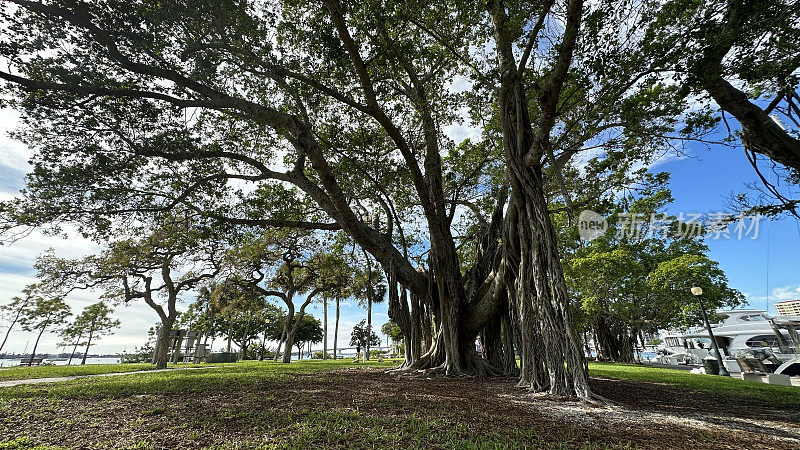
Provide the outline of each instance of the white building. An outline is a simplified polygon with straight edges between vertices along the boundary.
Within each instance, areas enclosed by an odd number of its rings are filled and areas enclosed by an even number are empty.
[[[778,315],[783,316],[800,316],[800,298],[795,300],[782,301],[775,304]]]

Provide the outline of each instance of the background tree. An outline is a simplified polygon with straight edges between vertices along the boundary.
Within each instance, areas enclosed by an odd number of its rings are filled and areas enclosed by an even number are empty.
[[[312,344],[321,342],[323,337],[323,330],[320,321],[309,315],[305,315],[295,320],[298,322],[296,334],[295,332],[295,345],[298,350],[298,359],[301,359],[302,348],[307,344]]]
[[[362,319],[359,323],[354,326],[351,335],[350,345],[365,350],[370,346],[380,346],[380,337],[366,324],[366,320]],[[366,355],[363,361],[367,360]]]
[[[338,333],[340,313],[340,300],[351,292],[353,280],[353,268],[349,262],[349,258],[342,255],[342,248],[338,245],[333,245],[330,253],[326,253],[320,265],[320,275],[315,282],[317,286],[325,289],[320,295],[323,305],[323,359],[328,359],[328,302],[333,298],[335,308],[333,354],[335,360],[337,356]]]
[[[692,279],[677,269],[693,261],[702,263],[691,277],[715,287],[709,307],[736,306],[744,301],[742,294],[729,286],[717,263],[706,256],[708,249],[703,240],[708,228],[699,228],[692,233],[692,225],[681,223],[676,217],[665,214],[663,209],[673,200],[664,180],[635,194],[623,194],[606,210],[611,228],[607,233],[588,243],[577,244],[565,252],[565,272],[571,292],[581,303],[580,313],[584,329],[595,343],[599,358],[620,362],[633,362],[636,343],[644,345],[643,333],[655,333],[659,329],[674,327],[690,318],[685,313],[698,313],[690,321],[697,321],[701,318],[690,297],[664,288],[668,286],[691,286]]]
[[[227,351],[231,352],[231,342],[240,347],[242,359],[248,359],[247,350],[251,341],[260,335],[262,319],[261,315],[267,307],[266,299],[262,292],[254,289],[250,285],[235,277],[229,277],[221,282],[214,284],[210,293],[211,300],[215,314],[214,318],[217,326],[226,337],[228,342]]]
[[[60,297],[50,298],[45,298],[39,293],[32,293],[32,297],[29,304],[24,309],[19,320],[23,330],[31,332],[38,332],[33,349],[29,360],[29,364],[33,363],[40,339],[46,330],[56,328],[65,323],[70,314],[70,308]]]
[[[321,248],[320,239],[307,231],[280,229],[266,232],[259,235],[244,235],[234,248],[230,249],[226,258],[229,269],[240,276],[250,289],[266,297],[278,297],[287,308],[286,316],[288,320],[283,320],[284,328],[275,357],[277,359],[283,344],[283,363],[291,363],[291,354],[299,324],[295,319],[301,319],[305,313],[306,308],[322,294],[334,288],[336,283],[341,281],[334,266],[340,262]],[[293,301],[296,295],[306,294],[302,304],[297,310]]]
[[[83,339],[84,335],[84,324],[73,321],[63,328],[59,333],[59,335],[62,339],[61,345],[65,347],[72,347],[67,365],[71,365],[73,359],[78,347],[86,343]]]
[[[106,298],[127,303],[140,298],[157,313],[161,322],[154,361],[158,368],[167,367],[170,335],[178,315],[177,304],[180,295],[193,289],[199,284],[215,276],[218,271],[219,243],[206,229],[188,227],[188,221],[184,219],[167,223],[157,228],[144,238],[113,241],[108,244],[102,253],[77,260],[61,259],[50,253],[41,256],[37,262],[40,277],[48,288],[56,291],[69,292],[75,289],[86,289],[95,288],[104,290]],[[164,299],[164,305],[158,303],[159,297]]]
[[[381,328],[381,332],[385,335],[389,337],[396,346],[401,343],[408,345],[407,343],[404,343],[404,336],[399,326],[393,322],[389,321],[384,324]]]
[[[86,348],[80,364],[85,364],[91,345],[96,344],[96,340],[103,336],[111,335],[114,329],[120,327],[120,321],[111,317],[114,310],[110,308],[103,302],[99,302],[88,306],[79,314],[71,325],[73,332],[77,330],[79,336],[83,335],[86,336]]]
[[[22,297],[16,296],[12,298],[10,303],[0,306],[0,311],[3,316],[10,318],[10,322],[7,329],[2,342],[0,345],[0,351],[2,351],[14,326],[18,323],[30,301],[32,295],[35,290],[35,286],[31,285],[24,288]]]
[[[384,301],[387,291],[382,272],[373,269],[371,258],[364,251],[364,269],[356,271],[352,281],[352,294],[355,298],[359,299],[362,304],[366,304],[367,317],[366,321],[368,330],[373,330],[372,323],[372,307],[373,303],[380,303]],[[370,341],[366,340],[365,360],[369,360],[369,353]]]
[[[219,324],[217,321],[217,311],[211,297],[211,291],[208,286],[202,286],[195,300],[190,304],[185,312],[179,316],[177,323],[178,327],[182,327],[199,332],[198,341],[202,341],[203,346],[207,345],[209,338],[214,338],[220,334]]]

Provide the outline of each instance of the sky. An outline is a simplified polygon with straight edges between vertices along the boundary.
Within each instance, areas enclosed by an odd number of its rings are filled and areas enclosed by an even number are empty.
[[[734,234],[728,239],[707,240],[710,250],[709,256],[720,263],[728,278],[730,285],[745,294],[750,307],[775,313],[774,302],[800,297],[800,273],[797,269],[797,259],[800,254],[800,223],[788,218],[758,221],[757,239],[753,230],[740,241]],[[650,170],[671,172],[670,186],[675,200],[667,209],[670,214],[712,213],[726,210],[726,200],[729,195],[747,190],[744,184],[755,181],[756,176],[741,150],[720,146],[707,147],[690,143],[682,155],[668,154]],[[0,246],[0,304],[8,303],[26,285],[35,281],[34,261],[37,255],[48,248],[53,248],[58,256],[76,258],[97,251],[98,245],[73,233],[65,240],[36,232],[10,246]],[[24,145],[9,138],[7,133],[17,125],[18,117],[14,111],[0,109],[0,199],[8,199],[22,189],[24,175],[29,169],[27,162],[30,152]],[[113,353],[132,350],[146,341],[147,331],[157,320],[156,313],[144,304],[135,302],[129,305],[116,305],[114,315],[121,320],[122,326],[112,336],[106,337],[93,346],[92,353]],[[339,337],[340,347],[349,346],[349,337],[353,326],[366,316],[365,310],[353,301],[342,301]],[[15,329],[4,351],[15,352],[31,351],[35,335]],[[66,298],[74,313],[97,300],[99,293],[78,291]],[[56,353],[59,337],[49,332],[42,337],[38,351]],[[373,324],[378,328],[388,320],[386,302],[373,306]],[[329,346],[333,340],[333,307],[329,306]],[[451,135],[463,138],[470,134],[467,129],[449,129]],[[322,306],[310,306],[310,314],[322,319]],[[0,333],[5,334],[7,322],[0,321]],[[225,344],[218,338],[214,349],[221,348]],[[182,304],[185,309],[190,298]]]

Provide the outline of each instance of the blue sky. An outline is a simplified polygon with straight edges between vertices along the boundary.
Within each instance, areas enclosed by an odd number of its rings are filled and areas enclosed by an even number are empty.
[[[731,286],[740,290],[745,294],[751,307],[766,310],[775,315],[774,303],[781,300],[800,298],[800,273],[797,269],[800,252],[800,222],[787,218],[782,218],[777,220],[760,220],[758,239],[729,239],[707,240],[710,250],[709,256],[718,261],[728,277]],[[725,211],[727,206],[726,198],[731,194],[746,191],[745,183],[756,182],[757,176],[741,150],[722,146],[714,146],[709,149],[700,144],[689,144],[688,157],[672,159],[655,167],[653,171],[666,171],[671,173],[670,187],[675,201],[667,208],[670,214],[697,212],[709,213]]]
[[[758,238],[754,240],[725,239],[708,241],[711,257],[718,261],[727,274],[730,284],[744,293],[752,307],[775,313],[774,302],[800,297],[800,280],[797,269],[797,260],[800,253],[800,224],[793,220],[785,218],[777,221],[761,221]],[[670,188],[676,201],[667,208],[670,214],[725,211],[727,195],[745,190],[745,183],[754,181],[756,176],[740,149],[715,146],[709,149],[701,145],[689,144],[685,156],[669,154],[651,170],[671,172]],[[36,255],[53,246],[59,256],[74,258],[88,254],[98,249],[97,245],[74,235],[64,240],[35,233],[10,247],[0,247],[0,304],[6,303],[27,284],[33,282],[35,274],[32,265]],[[22,187],[24,173],[28,170],[27,159],[30,152],[22,145],[9,139],[6,134],[17,122],[16,113],[0,109],[0,199],[7,199]],[[148,328],[157,321],[156,314],[144,304],[136,303],[127,306],[117,306],[115,314],[124,324],[114,335],[99,342],[93,351],[101,353],[131,350],[144,342]],[[338,342],[347,347],[352,326],[366,316],[366,311],[353,301],[343,301]],[[7,350],[20,352],[33,345],[34,335],[16,330],[11,335]],[[79,292],[67,298],[75,312],[97,300],[97,293]],[[388,320],[386,303],[373,306],[373,322],[377,328]],[[55,352],[58,341],[57,335],[50,334],[43,336],[40,351]],[[309,310],[315,317],[322,318],[321,305],[313,305]],[[330,329],[329,342],[333,341],[333,306],[329,310]],[[5,322],[0,322],[0,332],[5,332]],[[451,130],[455,136],[466,132],[458,132]],[[223,345],[218,341],[215,347]]]

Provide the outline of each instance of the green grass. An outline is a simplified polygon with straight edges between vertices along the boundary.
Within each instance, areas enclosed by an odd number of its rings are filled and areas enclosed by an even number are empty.
[[[10,449],[19,450],[59,450],[63,447],[57,447],[46,445],[37,445],[33,439],[25,437],[15,439],[0,441],[0,450],[12,450]]]
[[[109,434],[116,428],[123,428],[124,442],[97,440],[91,446],[102,447],[114,445],[126,448],[159,448],[165,445],[164,436],[175,436],[183,447],[200,447],[194,442],[209,444],[209,436],[217,436],[211,448],[311,448],[332,446],[366,448],[405,447],[482,449],[535,447],[550,448],[583,448],[630,447],[623,437],[609,437],[566,424],[557,427],[525,423],[480,404],[469,406],[444,400],[417,401],[411,405],[391,393],[391,381],[386,385],[388,392],[370,385],[364,393],[357,382],[344,390],[351,371],[366,367],[387,368],[396,366],[398,361],[355,363],[350,360],[310,360],[289,364],[249,361],[211,366],[207,369],[134,374],[80,379],[48,384],[24,385],[0,389],[0,429],[5,423],[9,430],[21,421],[52,425],[44,431],[36,425],[13,433],[0,432],[0,448],[49,448],[42,444],[74,446],[73,434],[88,430],[88,439]],[[661,383],[716,396],[723,402],[727,398],[757,398],[779,407],[800,409],[800,388],[753,383],[729,378],[692,374],[688,372],[624,364],[590,363],[591,376]],[[108,365],[101,367],[83,366],[109,373],[119,371],[128,365]],[[25,368],[35,378],[52,367]],[[352,401],[341,399],[343,392],[357,394]],[[440,381],[416,379],[420,386]],[[65,433],[65,440],[52,436],[54,432]],[[698,431],[694,442],[704,442]],[[138,371],[153,367],[141,364]],[[338,382],[340,391],[330,391]]]
[[[583,431],[566,426],[553,430],[521,425],[510,418],[498,417],[494,411],[477,408],[466,414],[446,402],[427,402],[408,409],[391,409],[403,401],[388,394],[359,392],[360,386],[354,384],[353,391],[363,396],[355,403],[340,401],[335,394],[324,406],[316,396],[327,395],[326,384],[348,379],[348,369],[397,367],[399,361],[355,363],[351,360],[321,361],[310,360],[288,364],[251,361],[220,365],[205,370],[135,373],[117,376],[82,379],[49,384],[25,385],[0,389],[0,414],[40,423],[53,423],[55,429],[68,433],[72,430],[126,427],[127,441],[107,444],[129,448],[160,448],[164,443],[148,436],[179,435],[183,446],[193,447],[192,442],[214,436],[229,436],[207,448],[236,449],[347,447],[360,448],[384,448],[393,447],[483,449],[540,447],[555,448],[608,448],[606,444],[590,441]],[[44,443],[61,443],[50,435],[29,429],[17,446],[18,434],[5,442],[0,431],[0,448],[33,448]],[[122,420],[99,410],[106,407],[118,412],[121,404],[124,411],[138,411]],[[63,414],[62,406],[81,405],[82,410],[73,417]],[[105,447],[106,442],[96,441],[90,446]],[[97,410],[83,409],[89,401]],[[209,395],[216,399],[211,403],[203,402]]]
[[[250,361],[215,365],[215,369],[153,373],[143,373],[127,376],[75,380],[50,386],[45,394],[39,388],[20,386],[11,391],[0,389],[0,398],[12,395],[71,397],[96,395],[106,397],[154,393],[169,393],[213,388],[240,387],[252,382],[275,379],[283,374],[306,373],[345,368],[354,366],[351,360],[310,360],[286,365],[279,363]],[[657,368],[638,365],[596,362],[591,362],[589,366],[591,376],[672,384],[696,391],[717,395],[755,398],[766,401],[774,401],[784,406],[800,406],[800,387],[780,386],[723,377],[693,374],[687,371]],[[39,378],[74,376],[151,370],[155,367],[150,364],[103,364],[105,365],[18,367],[0,369],[0,381]],[[373,367],[393,367],[398,361],[387,361],[380,363],[373,361],[366,365]],[[205,367],[201,365],[170,365],[170,367]]]
[[[24,367],[18,367],[0,368],[0,381],[56,377],[61,377],[111,373],[120,372],[133,372],[145,370],[150,370],[156,368],[151,364],[90,364],[88,365],[59,365]]]
[[[778,407],[800,408],[800,387],[773,385],[760,382],[745,381],[735,378],[709,375],[693,374],[688,371],[657,368],[631,364],[627,364],[596,362],[590,362],[589,369],[591,376],[671,384],[696,391],[721,397],[732,397],[759,400],[773,404]]]
[[[208,365],[206,370],[181,370],[150,373],[134,373],[115,376],[78,379],[55,383],[23,385],[0,389],[0,398],[44,397],[49,398],[84,398],[103,399],[142,395],[176,394],[214,390],[224,392],[230,392],[247,388],[253,384],[278,380],[290,374],[305,374],[354,367],[381,367],[388,368],[398,366],[398,361],[389,360],[382,362],[354,363],[350,360],[310,360],[288,364],[272,362],[246,361],[235,363]],[[118,369],[128,365],[107,365],[106,372],[95,373],[113,373]],[[147,365],[139,370],[144,370],[153,366]],[[34,369],[48,369],[43,367]]]

